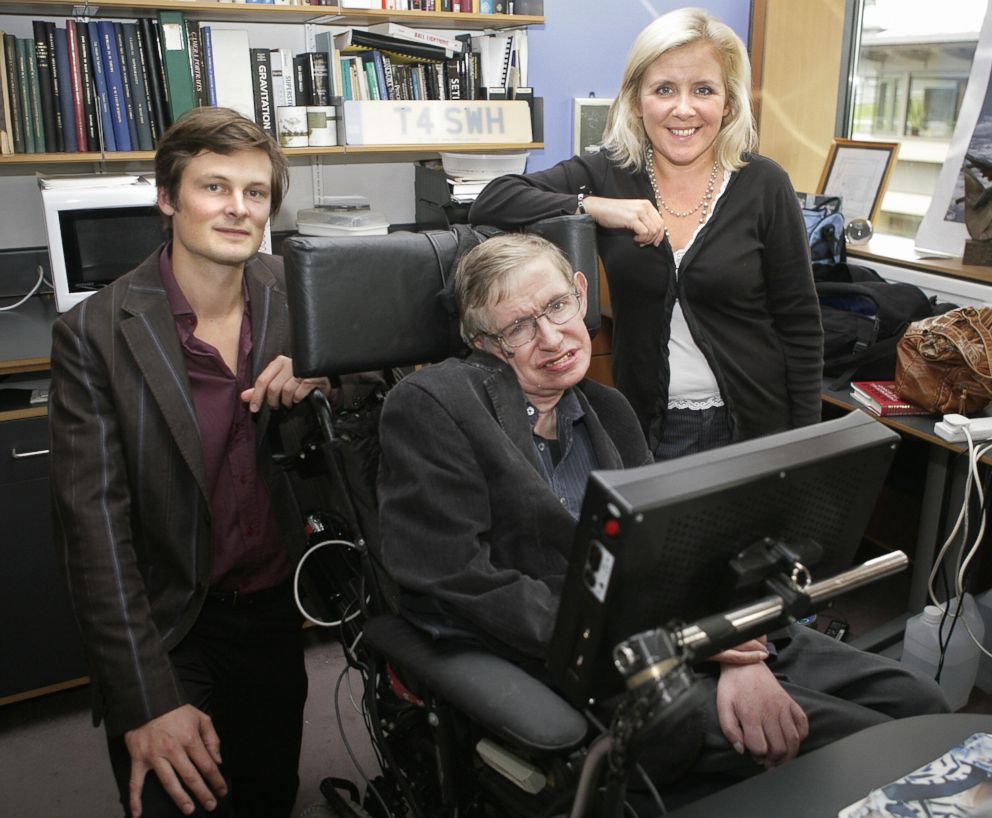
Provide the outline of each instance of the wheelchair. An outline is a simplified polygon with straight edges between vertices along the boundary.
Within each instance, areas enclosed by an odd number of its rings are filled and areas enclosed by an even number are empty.
[[[364,772],[364,793],[354,783],[328,777],[320,787],[326,801],[311,818],[457,818],[547,818],[572,814],[624,815],[626,779],[634,770],[636,734],[657,722],[675,697],[688,704],[692,681],[686,666],[669,661],[693,632],[662,629],[625,644],[629,674],[652,679],[620,708],[618,721],[609,730],[529,673],[481,647],[458,641],[434,640],[398,614],[397,591],[378,560],[378,524],[375,494],[378,413],[388,388],[408,367],[440,361],[463,350],[448,282],[461,255],[496,231],[458,226],[450,230],[363,238],[290,238],[283,243],[295,369],[299,375],[339,377],[372,372],[335,410],[318,392],[304,406],[307,428],[280,456],[292,477],[311,545],[298,570],[298,588],[315,621],[337,627],[348,665],[362,677],[362,710],[381,769]],[[595,333],[600,322],[595,226],[588,216],[563,216],[528,227],[562,247],[576,270],[590,271],[586,325]],[[752,619],[753,633],[793,612],[772,604],[767,619]],[[741,629],[710,646],[730,646],[748,637]],[[611,767],[606,787],[598,786],[599,770],[608,756]]]

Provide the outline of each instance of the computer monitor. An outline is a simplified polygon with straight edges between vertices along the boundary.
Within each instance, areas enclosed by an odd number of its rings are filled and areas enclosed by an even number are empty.
[[[811,538],[823,548],[823,557],[810,568],[814,581],[827,578],[851,565],[898,444],[898,434],[857,410],[843,418],[644,467],[625,470],[593,472],[589,478],[547,663],[557,684],[577,706],[620,691],[624,682],[612,662],[612,648],[631,635],[678,621],[687,623],[728,609],[735,600],[737,575],[729,564],[740,553],[763,538],[774,538],[792,545]],[[769,593],[753,588],[751,600]]]

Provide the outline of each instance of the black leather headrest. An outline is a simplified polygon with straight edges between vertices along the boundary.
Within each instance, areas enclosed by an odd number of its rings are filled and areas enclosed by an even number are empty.
[[[383,236],[351,237],[291,237],[282,243],[286,271],[294,369],[299,376],[338,375],[439,361],[464,350],[450,293],[450,280],[462,253],[499,231],[458,225],[448,231],[399,232]],[[595,224],[589,216],[564,216],[538,222],[528,228],[560,246],[577,270],[582,270],[590,281],[586,324],[593,333],[600,325],[598,264],[595,241]]]

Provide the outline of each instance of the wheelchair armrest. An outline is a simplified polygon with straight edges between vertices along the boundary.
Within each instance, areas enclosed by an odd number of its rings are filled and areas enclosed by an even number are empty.
[[[391,663],[413,675],[430,689],[432,693],[496,735],[530,750],[553,753],[571,750],[582,742],[586,735],[588,727],[585,717],[543,683],[505,659],[487,651],[458,643],[433,640],[399,616],[381,615],[368,620],[363,630],[367,641]]]

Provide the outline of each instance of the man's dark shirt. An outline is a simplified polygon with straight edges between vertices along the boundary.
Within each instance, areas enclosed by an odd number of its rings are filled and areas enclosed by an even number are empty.
[[[257,471],[255,427],[251,413],[240,397],[241,391],[251,387],[252,359],[251,324],[247,283],[243,283],[244,308],[238,352],[237,373],[232,373],[216,349],[194,336],[197,318],[176,280],[171,265],[171,245],[160,256],[161,275],[174,317],[184,356],[197,418],[208,484],[211,488],[212,553],[210,583],[212,589],[248,593],[275,586],[289,577],[290,567],[286,548],[281,538],[266,487]]]

